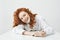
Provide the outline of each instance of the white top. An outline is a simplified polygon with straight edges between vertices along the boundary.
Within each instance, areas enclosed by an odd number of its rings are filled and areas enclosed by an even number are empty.
[[[31,29],[29,24],[25,25],[27,26],[19,25],[17,27],[13,28],[13,30],[15,33],[22,34],[22,32],[26,30],[29,31],[32,31],[30,30],[35,31],[33,30],[39,31],[43,30],[47,33],[45,34],[48,35],[54,33],[53,29],[48,25],[47,24],[45,20],[42,16],[38,15],[36,15],[35,20],[36,20],[36,24],[34,25],[33,29]],[[25,29],[25,30],[24,30],[24,29]]]

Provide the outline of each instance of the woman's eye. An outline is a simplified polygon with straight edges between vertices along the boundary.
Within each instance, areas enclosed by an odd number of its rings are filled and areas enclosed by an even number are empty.
[[[23,19],[22,17],[21,19]]]
[[[24,14],[23,16],[25,16]]]

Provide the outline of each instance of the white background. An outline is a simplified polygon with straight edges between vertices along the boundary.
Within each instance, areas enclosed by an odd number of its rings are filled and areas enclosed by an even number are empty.
[[[46,20],[49,25],[55,29],[53,30],[57,30],[55,31],[60,32],[59,29],[60,31],[60,0],[0,0],[0,34],[4,33],[12,29],[13,21],[13,15],[14,11],[18,8],[25,7],[30,9],[33,13],[37,13],[44,17],[45,17]]]

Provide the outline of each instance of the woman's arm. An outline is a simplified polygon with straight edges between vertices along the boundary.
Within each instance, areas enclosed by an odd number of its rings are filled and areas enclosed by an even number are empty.
[[[46,32],[42,31],[36,31],[33,35],[33,36],[38,37],[45,37],[46,36]]]
[[[18,34],[25,35],[29,35],[31,36],[35,33],[34,32],[26,31],[23,29],[23,25],[20,25],[16,26],[14,29],[13,27],[13,32],[17,33]]]
[[[36,32],[25,31],[24,30],[23,35],[27,35],[31,36]]]
[[[41,31],[35,32],[33,36],[38,36],[39,38],[39,36],[43,37],[54,33],[54,30],[47,24],[45,20],[42,16],[38,16],[37,19],[39,19],[39,27],[43,28],[42,29]]]
[[[45,37],[46,35],[47,34],[43,31],[35,31],[31,32],[27,31],[25,31],[24,30],[23,35],[26,35],[38,37],[40,36],[41,37]]]
[[[53,34],[54,32],[53,28],[48,25],[46,21],[42,16],[40,19],[39,19],[41,23],[41,27],[42,29],[46,34],[47,35]]]
[[[14,27],[12,31],[18,34],[19,34],[23,35],[21,34],[26,30],[23,29],[23,25],[19,25],[15,27]]]

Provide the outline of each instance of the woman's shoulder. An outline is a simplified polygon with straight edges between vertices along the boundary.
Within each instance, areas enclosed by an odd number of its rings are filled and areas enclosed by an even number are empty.
[[[37,14],[35,18],[37,19],[35,20],[45,20],[45,17],[41,16],[42,15]]]
[[[37,13],[36,18],[39,19],[44,18],[40,15],[38,14]]]
[[[21,25],[17,25],[17,26],[13,28],[23,28],[25,26]]]

